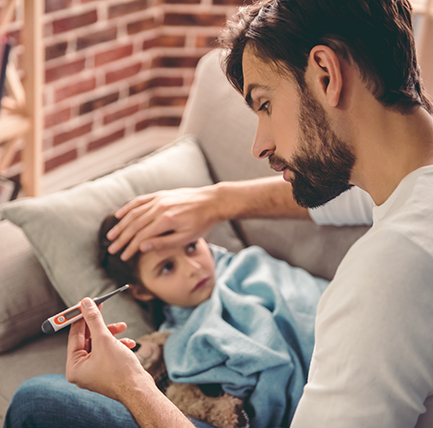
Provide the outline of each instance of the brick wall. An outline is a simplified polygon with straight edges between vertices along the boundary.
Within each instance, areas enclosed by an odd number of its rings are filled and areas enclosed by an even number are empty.
[[[44,159],[46,172],[66,163],[73,161],[109,144],[151,127],[178,127],[193,79],[194,69],[199,59],[214,46],[215,38],[223,24],[236,10],[243,0],[45,0],[44,29],[45,69],[44,102]],[[14,53],[19,64],[22,51],[20,44],[20,29],[22,25],[22,4],[18,1],[15,21],[8,30],[16,39]],[[16,175],[20,169],[18,155],[9,175]]]

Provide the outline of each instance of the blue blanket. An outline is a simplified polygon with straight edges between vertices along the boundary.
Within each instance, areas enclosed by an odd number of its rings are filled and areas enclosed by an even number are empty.
[[[315,278],[303,270],[289,265],[272,257],[259,247],[249,247],[235,255],[212,245],[215,257],[217,282],[211,298],[194,309],[168,307],[166,311],[167,319],[162,328],[173,331],[164,346],[164,356],[170,379],[176,382],[203,384],[219,383],[227,393],[245,398],[253,410],[251,425],[259,428],[289,426],[304,387],[314,345],[314,325],[317,303],[328,282],[322,279]]]

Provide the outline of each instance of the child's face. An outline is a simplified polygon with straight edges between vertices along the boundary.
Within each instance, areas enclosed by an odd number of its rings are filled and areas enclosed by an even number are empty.
[[[139,260],[138,267],[140,277],[145,287],[152,295],[169,304],[182,307],[190,307],[199,305],[210,297],[215,284],[214,260],[205,239],[201,238],[196,242],[191,243],[186,246],[161,250],[157,250],[142,254]],[[149,296],[142,298],[142,300],[149,300]]]

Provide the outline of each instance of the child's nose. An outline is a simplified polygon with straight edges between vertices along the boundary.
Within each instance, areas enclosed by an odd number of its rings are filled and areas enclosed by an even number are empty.
[[[201,268],[201,263],[200,265],[199,261],[193,259],[189,259],[188,262],[190,273],[192,275],[196,274]]]

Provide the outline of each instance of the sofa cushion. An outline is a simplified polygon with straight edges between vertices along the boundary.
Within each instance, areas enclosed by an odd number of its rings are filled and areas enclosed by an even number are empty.
[[[54,313],[61,311],[65,306],[51,285],[41,265],[36,258],[29,242],[20,228],[6,220],[0,222],[0,324],[0,353],[7,351],[16,346],[26,339],[40,333],[40,326],[43,321]]]
[[[2,210],[2,216],[21,227],[34,248],[35,254],[44,268],[52,284],[66,305],[72,306],[85,296],[95,297],[117,288],[115,284],[98,264],[97,258],[98,250],[97,234],[102,220],[135,196],[159,190],[180,187],[194,187],[212,184],[203,155],[192,137],[186,136],[167,148],[162,149],[138,162],[93,181],[84,183],[73,188],[39,198],[26,198],[8,203]],[[122,293],[104,303],[103,313],[106,322],[126,321],[129,327],[125,335],[135,337],[150,332],[148,315],[132,298],[128,293]],[[241,242],[237,239],[229,223],[225,223],[206,238],[210,241],[236,251],[242,247]]]

